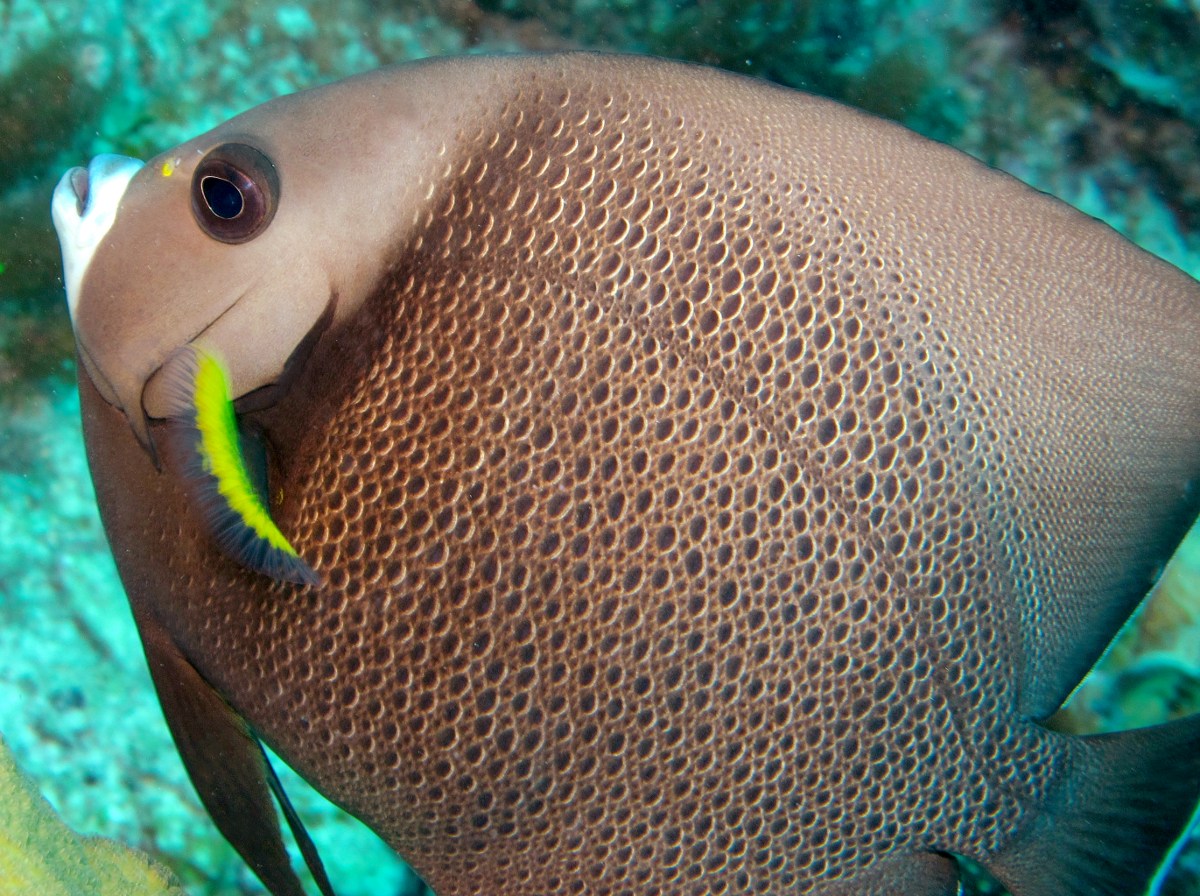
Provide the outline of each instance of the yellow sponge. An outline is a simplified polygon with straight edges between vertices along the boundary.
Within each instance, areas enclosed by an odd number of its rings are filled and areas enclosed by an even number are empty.
[[[17,767],[4,741],[0,736],[0,896],[185,896],[184,892],[168,871],[141,854],[105,838],[80,836],[66,826],[28,778]]]

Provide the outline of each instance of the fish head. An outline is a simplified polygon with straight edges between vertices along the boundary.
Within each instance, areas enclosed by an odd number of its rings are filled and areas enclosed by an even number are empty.
[[[208,146],[188,144],[145,164],[119,156],[100,156],[85,169],[68,170],[56,189],[52,207],[63,250],[68,302],[82,366],[103,398],[121,410],[143,445],[149,447],[148,418],[168,416],[165,390],[148,388],[170,357],[191,343],[219,353],[229,363],[236,396],[273,382],[290,354],[329,302],[330,286],[317,260],[288,241],[296,210],[285,207],[280,214],[281,179],[271,156],[249,137],[239,141],[218,139]]]
[[[421,204],[445,147],[417,78],[411,90],[394,92],[384,127],[372,128],[369,115],[347,108],[342,87],[317,89],[270,102],[145,162],[108,154],[62,175],[51,205],[62,248],[68,302],[82,366],[102,397],[124,414],[143,447],[151,450],[149,420],[171,415],[165,368],[189,344],[225,359],[235,400],[277,383],[295,351],[335,307],[348,314],[364,299],[386,266],[384,256],[411,225],[414,209]]]

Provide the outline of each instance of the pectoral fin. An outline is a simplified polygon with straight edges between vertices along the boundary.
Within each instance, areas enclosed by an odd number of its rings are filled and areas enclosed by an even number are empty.
[[[333,891],[315,848],[277,780],[260,743],[243,720],[181,653],[165,631],[146,618],[138,621],[151,673],[164,713],[181,758],[202,801],[220,831],[274,896],[304,896],[304,889],[290,863],[283,841],[280,824],[270,794],[274,792],[315,881],[324,896],[333,896]]]
[[[318,575],[298,554],[270,516],[267,497],[247,463],[231,397],[227,371],[219,358],[190,344],[173,355],[162,368],[170,410],[167,448],[176,472],[215,541],[223,552],[241,565],[281,581],[313,586],[321,584]]]

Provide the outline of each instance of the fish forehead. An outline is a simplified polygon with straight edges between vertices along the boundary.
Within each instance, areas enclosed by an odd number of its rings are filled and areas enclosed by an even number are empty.
[[[1072,372],[1133,339],[1126,325],[1054,300],[1097,278],[1082,262],[1045,284],[1033,275],[1039,264],[1112,235],[1050,207],[1024,221],[1003,202],[976,210],[977,241],[950,238],[942,217],[913,221],[928,206],[963,209],[956,156],[869,163],[875,132],[856,116],[748,87],[720,100],[652,99],[617,77],[604,86],[540,73],[511,102],[495,128],[463,134],[457,173],[440,189],[360,320],[313,356],[303,431],[280,455],[281,523],[329,583],[318,595],[245,608],[246,581],[194,588],[176,630],[203,670],[287,757],[375,827],[446,891],[555,892],[552,882],[625,872],[631,885],[681,889],[701,875],[748,873],[767,885],[814,881],[910,843],[960,844],[984,853],[1019,822],[1022,799],[1036,804],[1038,749],[1008,728],[1039,658],[1030,651],[1030,620],[1064,612],[1036,602],[1037,585],[1086,592],[1130,552],[1119,539],[1086,540],[1061,505],[1077,494],[1102,500],[1140,482],[1136,469],[1122,481],[1086,445],[1101,404],[1112,436],[1185,413],[1178,406],[1130,420],[1126,393],[1153,388],[1129,372],[1106,384]],[[948,779],[995,797],[996,812],[982,821],[966,803],[938,799]],[[1146,273],[1115,263],[1105,288],[1134,294]],[[1019,228],[1067,233],[1015,249],[996,235]],[[938,202],[916,202],[930,171],[947,180]],[[1102,348],[1060,335],[1090,319]],[[1051,399],[1065,384],[1090,394],[1077,408]],[[1050,417],[1054,436],[1036,443],[1027,433]],[[1029,337],[1032,316],[1051,336],[1041,348]],[[818,134],[798,146],[792,134],[803,123]],[[870,196],[886,187],[895,198],[886,208]],[[866,161],[849,173],[837,154]],[[212,639],[213,619],[235,620]]]

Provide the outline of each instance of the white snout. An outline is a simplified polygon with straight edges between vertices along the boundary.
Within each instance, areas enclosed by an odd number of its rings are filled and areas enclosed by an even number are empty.
[[[74,322],[83,277],[97,247],[114,222],[120,201],[131,179],[144,164],[139,160],[114,154],[100,154],[93,159],[87,169],[76,167],[67,171],[56,186],[51,203],[52,216],[59,239],[63,259],[64,281],[70,313]]]

